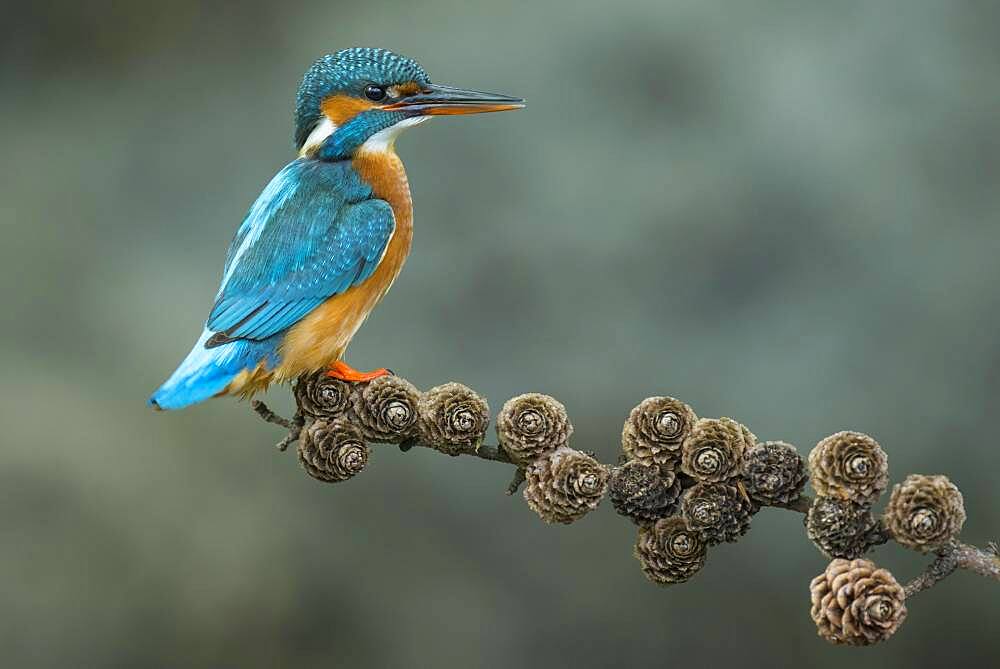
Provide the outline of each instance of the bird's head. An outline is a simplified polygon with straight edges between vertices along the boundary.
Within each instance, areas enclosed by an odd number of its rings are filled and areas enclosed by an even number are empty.
[[[432,84],[423,68],[411,59],[379,48],[350,48],[322,57],[307,71],[297,94],[295,117],[295,143],[300,155],[332,160],[350,158],[357,150],[390,150],[396,137],[403,130],[436,115],[450,115],[512,110],[523,107],[523,99]]]

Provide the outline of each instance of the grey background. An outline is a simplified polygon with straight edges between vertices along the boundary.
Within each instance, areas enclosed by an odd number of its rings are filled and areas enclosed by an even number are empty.
[[[0,662],[5,666],[726,666],[920,666],[948,658],[962,666],[997,662],[997,587],[965,573],[912,602],[909,620],[891,643],[865,650],[832,648],[817,638],[807,612],[807,583],[826,563],[807,542],[796,515],[765,510],[742,543],[713,549],[707,569],[688,585],[664,590],[646,582],[631,554],[634,531],[606,505],[571,527],[545,527],[519,499],[503,496],[508,471],[480,460],[380,449],[361,478],[336,487],[316,483],[271,445],[281,434],[229,399],[164,416],[142,403],[187,352],[212,301],[227,243],[250,202],[291,155],[291,104],[300,76],[316,56],[348,45],[382,45],[417,58],[440,83],[508,92],[530,100],[525,112],[433,121],[400,140],[417,210],[414,251],[398,283],[357,337],[348,358],[359,369],[388,365],[423,388],[455,378],[485,393],[496,410],[511,395],[533,389],[563,399],[577,428],[574,446],[614,460],[622,418],[644,396],[669,393],[689,401],[702,416],[734,415],[764,438],[785,438],[804,451],[839,428],[868,431],[886,446],[896,482],[909,472],[948,473],[966,494],[966,539],[982,544],[1000,534],[996,400],[1000,389],[1000,261],[1000,11],[996,2],[846,1],[455,3],[442,1],[272,3],[255,0],[241,3],[5,3],[0,31],[0,284],[4,289],[0,338]],[[889,546],[875,556],[904,580],[920,569],[921,558]],[[286,392],[268,398],[287,409]]]

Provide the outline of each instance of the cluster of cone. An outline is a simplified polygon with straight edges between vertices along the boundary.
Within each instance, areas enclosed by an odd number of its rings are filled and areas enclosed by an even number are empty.
[[[763,505],[786,506],[799,498],[807,478],[805,463],[792,446],[781,442],[760,442],[745,426],[729,418],[699,418],[688,404],[670,397],[650,397],[634,407],[624,425],[622,434],[623,462],[612,471],[610,498],[617,512],[632,519],[639,527],[635,553],[647,578],[661,585],[685,582],[703,567],[709,547],[722,542],[733,542],[748,531],[752,517]]]
[[[888,504],[879,519],[873,514],[872,507],[888,487],[888,466],[886,453],[872,437],[858,432],[840,432],[821,440],[808,456],[811,482],[818,495],[811,504],[806,517],[807,534],[819,550],[832,560],[823,574],[816,577],[810,585],[812,601],[811,614],[820,636],[833,643],[849,645],[869,645],[887,639],[895,633],[907,616],[904,590],[890,572],[861,557],[873,546],[890,538],[905,547],[924,552],[939,550],[958,537],[966,517],[962,494],[946,476],[911,475],[893,488]]]
[[[489,422],[489,409],[485,400],[466,386],[451,382],[420,393],[409,381],[393,375],[383,376],[364,383],[348,383],[321,373],[300,378],[293,387],[296,401],[304,420],[298,444],[298,456],[303,467],[312,477],[325,482],[339,482],[355,476],[366,467],[369,456],[368,443],[400,443],[415,437],[450,455],[456,455],[482,444]]]
[[[887,570],[862,557],[870,548],[891,538],[903,546],[923,552],[935,552],[955,541],[966,519],[962,494],[946,476],[911,475],[894,487],[884,512],[877,518],[871,509],[888,487],[888,458],[872,437],[858,432],[840,432],[821,440],[809,454],[808,465],[788,443],[759,441],[745,426],[729,418],[699,418],[688,404],[670,397],[649,397],[631,411],[622,429],[622,460],[612,469],[568,445],[573,429],[563,405],[552,397],[531,392],[508,400],[497,416],[496,429],[500,445],[509,460],[525,473],[524,500],[547,523],[571,523],[595,508],[607,492],[617,513],[630,518],[639,528],[634,552],[646,577],[661,585],[686,582],[705,565],[708,548],[722,542],[733,542],[747,532],[752,516],[764,506],[794,506],[809,479],[818,496],[809,504],[805,521],[808,537],[831,562],[810,584],[811,614],[820,636],[835,644],[868,645],[890,638],[907,617],[905,590]],[[300,378],[293,389],[303,422],[298,447],[299,462],[312,477],[327,482],[344,481],[362,471],[369,460],[368,443],[400,443],[416,438],[448,455],[474,452],[483,442],[491,414],[485,400],[463,384],[449,383],[421,392],[406,380],[390,375],[362,383],[348,383],[319,374]]]
[[[526,485],[523,495],[529,507],[544,521],[550,523],[572,523],[597,507],[607,490],[609,475],[608,468],[590,455],[568,447],[573,430],[564,405],[548,395],[529,393],[512,398],[505,403],[497,417],[496,427],[499,443],[510,459],[524,471]]]
[[[422,393],[405,379],[389,374],[364,383],[348,383],[320,373],[299,378],[294,388],[297,405],[304,419],[298,444],[298,457],[305,471],[318,480],[337,483],[357,475],[366,466],[369,456],[368,443],[401,443],[414,438],[450,456],[476,451],[483,442],[491,416],[486,400],[461,383],[446,383]],[[529,507],[548,523],[571,523],[597,507],[607,490],[609,469],[592,457],[567,446],[573,429],[563,405],[550,396],[532,393],[510,399],[498,414],[496,427],[500,444],[510,461],[524,472],[526,483],[524,497]]]

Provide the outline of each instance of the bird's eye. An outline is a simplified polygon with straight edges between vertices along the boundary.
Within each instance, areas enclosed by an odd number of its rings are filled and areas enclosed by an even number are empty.
[[[369,100],[376,101],[380,101],[386,97],[386,90],[382,87],[374,85],[370,85],[365,88],[364,94]]]

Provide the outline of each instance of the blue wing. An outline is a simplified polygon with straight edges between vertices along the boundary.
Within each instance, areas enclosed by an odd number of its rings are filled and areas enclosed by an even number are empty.
[[[388,202],[372,198],[371,188],[363,183],[347,162],[330,163],[308,160],[295,160],[279,172],[254,204],[237,232],[228,253],[222,284],[206,325],[215,334],[205,346],[216,346],[238,339],[262,340],[290,327],[327,299],[367,279],[378,265],[395,228],[393,212]]]

